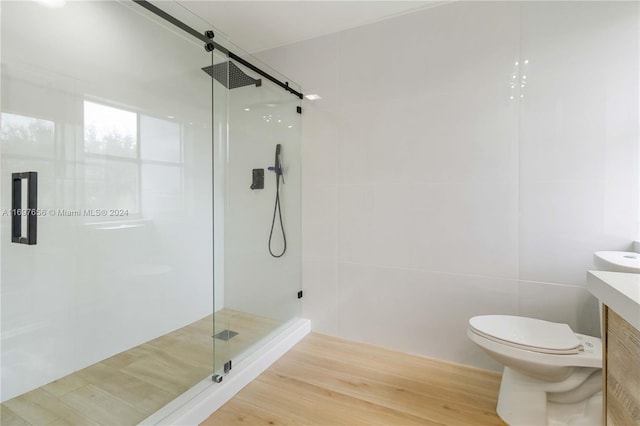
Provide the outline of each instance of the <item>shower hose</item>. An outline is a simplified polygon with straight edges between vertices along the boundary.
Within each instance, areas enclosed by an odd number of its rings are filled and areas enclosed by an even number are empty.
[[[287,244],[285,232],[283,224],[279,195],[279,190],[281,174],[281,170],[276,170],[276,193],[274,209],[270,233],[269,238],[269,252],[274,258],[278,258],[282,257],[285,253],[287,248]],[[280,227],[282,232],[283,242],[283,249],[279,254],[275,254],[272,249],[272,240],[275,223],[276,219],[277,214],[279,218]]]

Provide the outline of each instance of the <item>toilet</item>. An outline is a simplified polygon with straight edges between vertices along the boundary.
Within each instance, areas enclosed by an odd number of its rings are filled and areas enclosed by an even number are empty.
[[[468,323],[467,336],[491,357],[504,366],[496,413],[509,425],[520,426],[600,425],[602,421],[602,346],[601,339],[573,332],[569,325],[525,317],[506,315],[484,315],[471,318]]]

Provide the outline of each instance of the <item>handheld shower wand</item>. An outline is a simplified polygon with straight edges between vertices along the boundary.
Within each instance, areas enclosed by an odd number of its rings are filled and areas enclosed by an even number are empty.
[[[280,203],[279,194],[280,181],[281,177],[284,185],[284,180],[281,161],[280,157],[281,153],[281,144],[277,144],[275,152],[274,166],[267,169],[274,170],[276,177],[276,194],[274,210],[268,244],[269,252],[273,257],[277,258],[281,257],[285,254],[287,247],[286,237],[283,222]],[[272,249],[272,240],[276,217],[278,213],[283,240],[283,249],[279,254],[275,254]]]
[[[275,153],[274,166],[269,166],[267,170],[274,171],[276,175],[277,181],[278,183],[278,179],[282,178],[284,184],[283,170],[282,172],[282,169],[280,156],[281,148],[281,144],[277,144]]]

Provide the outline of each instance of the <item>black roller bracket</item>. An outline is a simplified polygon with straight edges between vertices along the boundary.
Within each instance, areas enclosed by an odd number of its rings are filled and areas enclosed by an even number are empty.
[[[303,298],[303,291],[301,290],[302,291],[298,291],[297,296],[298,300],[299,299]]]
[[[297,113],[300,114],[302,113],[302,108],[301,106],[297,106],[296,109]]]
[[[210,30],[208,30],[204,32],[206,38],[207,37],[209,39],[213,39],[214,37],[214,32]]]
[[[204,46],[205,50],[208,52],[209,52],[213,51],[215,46],[214,45],[213,43],[206,43]]]
[[[11,221],[12,227],[11,235],[13,243],[32,245],[37,244],[37,193],[38,181],[37,172],[24,172],[20,173],[12,173],[12,209],[11,213],[12,219]],[[26,180],[27,188],[27,204],[24,209],[22,197],[22,188],[23,180]],[[26,222],[27,227],[25,237],[22,233],[22,219],[25,215],[27,219]]]

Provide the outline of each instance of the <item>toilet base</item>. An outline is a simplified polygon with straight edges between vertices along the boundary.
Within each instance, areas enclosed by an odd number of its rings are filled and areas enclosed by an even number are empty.
[[[573,404],[562,404],[549,402],[547,406],[547,426],[600,426],[602,423],[603,398],[601,390],[586,400]]]
[[[534,425],[565,426],[600,425],[602,410],[600,376],[601,370],[592,368],[579,368],[568,378],[560,382],[545,382],[526,375],[505,366],[502,378],[497,408],[498,415],[507,423],[512,426],[530,426]],[[583,395],[579,401],[569,403],[548,401],[548,393],[555,395],[562,395],[559,400],[571,400],[570,396],[574,394]]]

